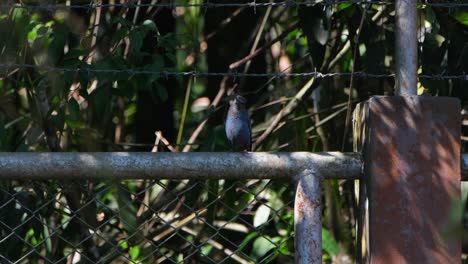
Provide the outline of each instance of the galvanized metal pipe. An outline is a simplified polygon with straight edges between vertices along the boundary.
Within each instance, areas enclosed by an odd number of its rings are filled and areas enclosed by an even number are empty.
[[[395,24],[396,28],[395,33],[396,40],[395,55],[396,62],[395,64],[396,82],[395,86],[397,95],[405,96],[417,94],[417,5],[417,0],[396,0],[395,10],[396,14],[396,20]]]
[[[183,153],[141,153],[137,152],[121,153],[89,153],[63,152],[61,153],[0,153],[0,179],[60,179],[64,180],[105,178],[112,179],[282,179],[293,178],[312,164],[327,178],[355,179],[360,177],[362,164],[360,154],[354,153],[327,152],[321,153],[296,152],[292,153],[268,153],[264,152],[244,153],[239,152]]]
[[[295,263],[300,264],[318,264],[322,263],[322,242],[321,207],[321,194],[323,175],[315,169],[313,164],[311,164],[310,168],[306,169],[299,174],[296,192],[294,211],[295,249],[296,247],[295,259]]]

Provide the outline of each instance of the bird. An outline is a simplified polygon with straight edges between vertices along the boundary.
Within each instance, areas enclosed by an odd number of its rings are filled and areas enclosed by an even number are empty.
[[[227,138],[231,144],[233,151],[252,151],[251,127],[250,120],[248,113],[246,109],[246,99],[242,96],[236,95],[234,99],[230,101],[230,106],[227,115],[225,125],[225,130]]]

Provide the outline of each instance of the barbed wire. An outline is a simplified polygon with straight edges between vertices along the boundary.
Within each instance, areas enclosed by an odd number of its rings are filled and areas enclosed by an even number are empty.
[[[277,78],[300,77],[308,78],[312,77],[320,79],[342,76],[343,77],[354,75],[355,77],[370,78],[394,78],[396,74],[382,74],[370,73],[363,71],[358,71],[353,74],[350,72],[337,72],[323,73],[315,71],[311,72],[285,73],[281,72],[265,73],[253,73],[229,72],[210,72],[188,71],[172,71],[166,70],[158,71],[134,69],[103,69],[81,68],[64,68],[48,66],[44,66],[29,64],[0,64],[0,70],[17,69],[32,69],[59,72],[68,72],[77,73],[84,72],[91,76],[91,73],[112,74],[127,74],[131,76],[138,75],[154,75],[167,78],[171,76],[192,77],[223,77],[242,78],[246,77],[255,78]],[[464,74],[458,75],[434,74],[433,75],[425,74],[418,75],[419,79],[442,80],[453,80],[455,79],[468,81],[468,74]]]
[[[198,3],[178,3],[174,2],[166,3],[140,3],[140,4],[131,2],[127,3],[120,3],[98,4],[93,3],[87,4],[72,4],[68,5],[64,4],[47,4],[31,5],[29,4],[25,5],[17,4],[1,4],[0,8],[36,9],[51,10],[67,8],[78,9],[87,9],[121,7],[133,8],[140,7],[155,7],[164,8],[187,7],[215,8],[232,7],[250,7],[254,8],[261,7],[282,7],[280,6],[293,7],[319,5],[328,6],[342,4],[365,4],[388,5],[392,5],[396,2],[387,1],[373,0],[368,1],[364,0],[325,0],[305,1],[299,2],[292,0],[287,1],[273,2],[259,2],[255,1],[244,3],[214,3],[210,2]],[[417,4],[424,6],[453,8],[456,7],[468,7],[468,3],[460,2],[454,2],[438,3],[426,2]]]
[[[219,8],[224,7],[267,7],[271,6],[273,7],[284,6],[293,7],[297,6],[318,5],[316,4],[325,5],[356,3],[370,3],[370,1],[354,1],[350,0],[336,1],[322,1],[309,1],[299,2],[293,1],[271,2],[264,3],[255,1],[246,3],[214,3],[210,2],[198,3],[162,3],[146,4],[124,3],[102,4],[93,4],[93,3],[81,5],[48,4],[38,5],[20,5],[16,4],[12,5],[0,5],[0,7],[5,7],[29,9],[51,9],[64,8],[87,9],[92,9],[100,7],[102,8],[119,7],[126,7],[130,8],[143,7],[160,7],[164,8],[185,7]],[[383,5],[393,4],[387,1],[372,1],[372,3]]]

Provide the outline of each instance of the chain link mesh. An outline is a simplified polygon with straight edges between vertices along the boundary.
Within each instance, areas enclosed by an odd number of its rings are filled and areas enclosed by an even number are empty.
[[[12,182],[2,182],[0,190],[0,263],[7,263],[272,263],[294,263],[293,234],[293,189],[289,184],[264,180],[238,181],[223,180],[219,181],[167,181],[132,180],[122,182],[94,181],[60,182],[56,181]]]

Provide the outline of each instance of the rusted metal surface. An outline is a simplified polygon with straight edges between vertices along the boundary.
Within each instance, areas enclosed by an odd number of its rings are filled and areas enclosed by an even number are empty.
[[[460,200],[460,104],[456,98],[411,96],[413,97],[372,97],[367,104],[368,112],[366,123],[368,130],[364,151],[365,167],[364,172],[368,182],[369,207],[369,238],[367,242],[368,252],[366,258],[366,263],[460,263],[461,245],[459,234],[460,219],[453,219],[451,212]]]
[[[262,152],[248,153],[242,152],[220,153],[139,153],[135,152],[127,153],[70,153],[0,153],[0,179],[78,179],[83,178],[90,179],[99,178],[122,179],[269,179],[292,178],[313,164],[316,170],[327,178],[333,178],[354,179],[359,178],[362,170],[362,162],[359,153],[341,153],[335,152],[313,153],[302,152],[288,153],[268,153]]]
[[[321,221],[321,197],[322,175],[312,167],[307,169],[298,175],[294,211],[295,233],[295,262],[298,264],[318,264],[322,263],[322,241],[321,232],[322,228]]]
[[[396,0],[395,7],[395,37],[396,41],[395,56],[396,61],[395,64],[396,82],[395,86],[397,95],[408,96],[417,94],[417,23],[417,0]]]

